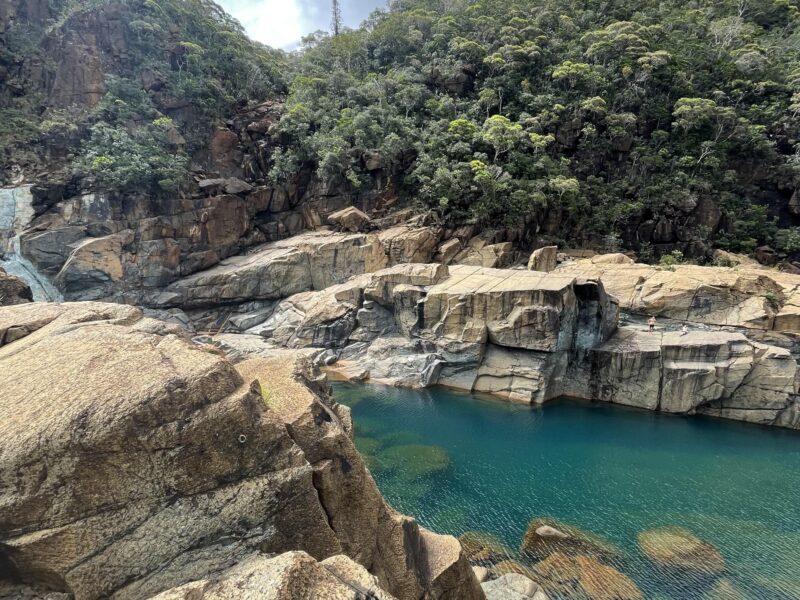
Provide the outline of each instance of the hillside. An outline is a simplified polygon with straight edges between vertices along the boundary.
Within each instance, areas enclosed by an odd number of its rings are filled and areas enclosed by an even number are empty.
[[[529,241],[537,235],[555,241],[637,249],[644,259],[676,249],[699,259],[710,245],[748,253],[767,241],[785,252],[798,250],[798,230],[776,231],[799,223],[800,202],[794,193],[800,174],[797,152],[800,75],[797,2],[782,1],[662,2],[535,1],[438,2],[403,0],[388,14],[379,14],[363,27],[333,39],[312,39],[291,85],[287,113],[280,126],[287,138],[272,173],[277,177],[290,177],[297,165],[312,160],[321,178],[344,177],[355,187],[369,186],[376,159],[364,160],[364,152],[378,152],[381,167],[400,194],[424,207],[437,208],[453,224],[524,227]]]
[[[335,36],[310,34],[301,53],[287,55],[250,41],[236,22],[210,0],[17,0],[0,10],[0,71],[9,83],[0,94],[0,183],[33,183],[37,204],[52,204],[81,192],[103,190],[120,202],[131,195],[165,199],[196,195],[202,178],[235,176],[285,195],[292,207],[323,203],[334,209],[349,204],[382,214],[392,207],[409,206],[416,214],[429,213],[463,238],[482,233],[493,242],[512,241],[523,249],[554,243],[608,251],[634,250],[645,263],[676,252],[696,262],[709,261],[714,247],[748,254],[756,251],[768,263],[800,257],[800,162],[797,151],[800,98],[799,13],[796,0],[697,2],[604,2],[397,1],[362,25]],[[306,215],[287,232],[318,224]]]

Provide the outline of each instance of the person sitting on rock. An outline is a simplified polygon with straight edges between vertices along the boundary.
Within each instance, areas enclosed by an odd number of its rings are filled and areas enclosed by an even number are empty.
[[[684,323],[681,328],[681,336],[683,336],[687,335],[689,331],[688,326]]]
[[[654,316],[651,316],[648,321],[649,331],[651,333],[655,330],[656,320]]]

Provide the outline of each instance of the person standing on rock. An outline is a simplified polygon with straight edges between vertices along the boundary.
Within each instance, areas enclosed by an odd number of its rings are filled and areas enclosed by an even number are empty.
[[[654,316],[651,316],[648,320],[649,331],[650,333],[654,332],[656,323],[656,320]]]

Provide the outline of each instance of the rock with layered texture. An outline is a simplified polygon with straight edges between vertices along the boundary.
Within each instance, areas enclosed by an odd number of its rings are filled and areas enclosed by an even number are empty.
[[[590,365],[586,370],[585,391],[570,389],[570,394],[637,407],[683,414],[701,413],[764,424],[794,425],[793,415],[797,409],[797,364],[788,350],[748,340],[743,334],[728,332],[651,333],[623,327],[609,340],[590,352]]]
[[[378,233],[378,237],[385,250],[389,260],[388,266],[409,263],[426,263],[430,262],[436,250],[438,235],[428,227],[396,226]]]
[[[800,276],[786,273],[743,266],[733,268],[680,265],[666,269],[640,264],[608,264],[591,259],[578,261],[560,266],[556,272],[582,277],[600,279],[608,292],[618,298],[621,309],[640,314],[649,314],[705,324],[772,330],[783,332],[800,332]]]
[[[157,299],[156,304],[189,307],[198,307],[256,300],[276,300],[309,290],[320,290],[348,279],[352,276],[376,271],[387,266],[387,257],[377,237],[363,234],[340,234],[325,232],[311,232],[282,241],[268,244],[245,255],[233,257],[212,268],[182,279],[169,286]]]
[[[309,387],[306,367],[293,356],[233,366],[216,351],[193,345],[176,326],[144,317],[137,308],[119,305],[81,303],[60,305],[32,304],[0,308],[0,366],[4,373],[0,393],[4,417],[0,427],[0,500],[4,516],[0,531],[0,559],[19,581],[74,594],[78,600],[106,597],[142,599],[186,583],[209,578],[257,552],[278,553],[301,549],[318,560],[343,553],[370,570],[384,589],[401,600],[424,597],[480,599],[480,589],[455,539],[430,533],[386,505],[351,441],[349,411],[332,402],[318,382]]]
[[[434,336],[462,342],[483,342],[488,340],[499,346],[549,352],[592,346],[607,338],[616,326],[617,313],[615,304],[595,282],[577,282],[575,277],[535,272],[460,266],[452,266],[450,270],[450,278],[428,290],[424,304],[424,328]],[[583,315],[584,308],[593,314]]]

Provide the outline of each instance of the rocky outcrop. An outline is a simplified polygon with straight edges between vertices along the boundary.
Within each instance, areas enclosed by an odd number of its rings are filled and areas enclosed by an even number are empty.
[[[578,372],[571,380],[578,385],[570,392],[576,396],[666,412],[687,414],[700,413],[758,423],[797,427],[797,364],[788,350],[748,340],[742,333],[721,332],[651,333],[623,327],[609,340],[591,351],[587,382]]]
[[[611,566],[606,565],[589,556],[576,556],[572,557],[559,553],[555,553],[533,566],[534,576],[543,586],[548,595],[558,598],[570,598],[570,600],[644,600],[644,595],[631,579]]]
[[[9,274],[0,266],[0,306],[12,305],[25,303],[33,301],[33,295],[31,289],[25,282],[18,278]]]
[[[358,600],[363,597],[378,600],[395,600],[392,596],[380,588],[376,579],[361,566],[345,556],[340,555],[318,562],[304,552],[289,552],[270,559],[262,555],[255,555],[226,571],[216,578],[195,581],[155,596],[150,600],[193,600],[200,598],[218,600],[237,600],[250,596],[265,600],[295,600],[301,598],[324,598],[328,600]]]
[[[206,589],[211,597],[225,597],[232,586],[285,581],[288,591],[305,581],[325,587],[333,580],[352,581],[340,571],[356,568],[348,561],[317,562],[342,553],[369,570],[384,591],[400,600],[426,598],[479,600],[481,591],[456,539],[433,534],[386,505],[351,440],[349,410],[334,403],[307,363],[285,353],[270,360],[252,360],[235,367],[215,349],[192,344],[179,326],[148,318],[134,307],[94,303],[34,304],[0,308],[0,401],[5,416],[0,424],[0,562],[19,582],[73,594],[77,600],[100,598],[146,598],[187,583],[166,598],[188,598]],[[273,559],[253,554],[303,551]]]
[[[596,282],[578,281],[571,277],[478,267],[408,264],[353,278],[347,282],[320,291],[300,293],[279,303],[265,322],[247,331],[264,336],[279,346],[294,348],[320,348],[327,352],[320,358],[340,375],[356,379],[370,378],[388,383],[417,386],[441,383],[462,389],[491,392],[518,401],[541,402],[561,394],[557,375],[564,374],[573,357],[608,338],[616,326],[617,308]]]
[[[549,600],[547,595],[541,586],[540,586],[524,575],[513,573],[509,573],[491,581],[482,584],[483,591],[486,595],[487,600]]]
[[[800,332],[800,276],[771,270],[755,269],[744,266],[735,268],[680,265],[666,269],[640,264],[609,264],[590,259],[563,265],[556,272],[579,277],[599,279],[607,291],[618,299],[622,310],[641,314],[654,315],[710,325],[729,326],[794,333]]]

